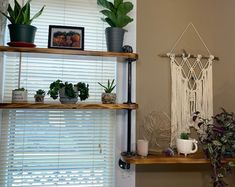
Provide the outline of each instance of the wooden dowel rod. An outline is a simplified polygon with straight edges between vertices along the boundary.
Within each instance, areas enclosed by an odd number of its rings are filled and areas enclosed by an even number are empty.
[[[170,57],[166,54],[160,54],[157,56],[164,57]],[[202,59],[208,59],[211,57],[206,56],[202,56]],[[176,54],[175,57],[182,57],[182,54]],[[190,55],[190,58],[196,58],[198,57],[194,55]],[[214,57],[214,61],[215,60],[219,61],[219,57]]]

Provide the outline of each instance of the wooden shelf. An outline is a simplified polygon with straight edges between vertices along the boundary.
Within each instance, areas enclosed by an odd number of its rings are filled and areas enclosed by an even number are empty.
[[[70,104],[50,103],[0,103],[0,109],[112,109],[116,110],[127,109],[137,109],[139,105],[135,104],[106,104],[92,103],[88,103]]]
[[[18,52],[35,53],[54,54],[71,55],[90,56],[110,57],[118,57],[135,59],[135,61],[138,57],[139,56],[135,53],[124,53],[114,52],[96,51],[90,51],[76,50],[62,49],[44,48],[34,48],[18,47],[14,47],[0,46],[0,51],[7,52]]]
[[[159,153],[158,155],[148,155],[147,157],[135,156],[122,156],[126,163],[134,164],[138,165],[147,164],[208,164],[209,162],[209,160],[205,158],[205,156],[201,153],[191,154],[186,157],[183,155],[176,155],[172,157],[168,157],[164,155]],[[235,161],[235,157],[233,158],[226,158],[224,161],[224,162]]]

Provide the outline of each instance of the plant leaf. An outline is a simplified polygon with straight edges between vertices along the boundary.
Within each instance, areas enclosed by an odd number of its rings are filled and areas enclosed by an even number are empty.
[[[123,28],[124,27],[129,23],[133,21],[133,19],[126,15],[118,15],[117,22],[117,27]]]
[[[120,4],[123,3],[123,0],[114,0],[114,7],[117,9]]]
[[[32,21],[41,15],[45,7],[45,5],[44,5],[39,12],[38,12],[34,15],[30,21],[30,25]]]
[[[116,27],[117,26],[115,22],[114,22],[110,19],[108,18],[103,19],[112,27]]]
[[[130,12],[133,8],[133,4],[130,2],[125,2],[121,4],[120,4],[117,10],[117,14],[120,15],[125,15]]]
[[[106,0],[97,0],[97,4],[112,11],[116,11],[115,10],[113,3],[110,2]]]

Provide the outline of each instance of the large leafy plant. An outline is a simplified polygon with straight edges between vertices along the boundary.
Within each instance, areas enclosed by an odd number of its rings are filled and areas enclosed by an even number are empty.
[[[78,83],[74,85],[71,83],[65,82],[64,84],[61,80],[57,80],[50,84],[50,91],[49,89],[48,93],[54,100],[58,98],[59,94],[59,90],[63,88],[65,89],[65,94],[68,98],[72,99],[73,98],[77,98],[79,95],[80,100],[86,100],[89,96],[89,85],[82,82],[78,82]]]
[[[233,113],[229,113],[222,108],[222,112],[212,117],[212,120],[203,119],[201,118],[200,126],[205,126],[204,129],[206,129],[205,134],[201,134],[204,136],[200,136],[200,140],[202,144],[205,153],[210,160],[212,168],[212,178],[214,187],[224,187],[227,185],[224,180],[224,178],[227,174],[231,172],[231,163],[227,163],[223,162],[225,155],[234,156],[235,152],[235,116]],[[194,121],[198,118],[194,116]]]
[[[9,15],[3,12],[0,12],[13,24],[19,24],[30,25],[34,19],[35,19],[41,15],[43,11],[45,6],[43,6],[31,19],[30,16],[30,2],[33,0],[29,0],[22,6],[16,1],[18,0],[14,0],[14,9],[9,3],[7,11]]]
[[[126,26],[128,24],[134,20],[127,15],[133,8],[133,4],[130,2],[125,2],[122,0],[114,0],[114,2],[113,3],[107,0],[97,0],[97,4],[106,9],[99,11],[105,16],[107,17],[101,19],[106,22],[112,27],[117,27],[122,28]]]

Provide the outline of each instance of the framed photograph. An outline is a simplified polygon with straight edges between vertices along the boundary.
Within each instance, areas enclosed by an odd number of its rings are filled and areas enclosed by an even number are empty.
[[[62,26],[50,25],[49,28],[48,47],[49,48],[71,49],[80,50],[84,50],[84,28],[82,27],[78,27]]]

